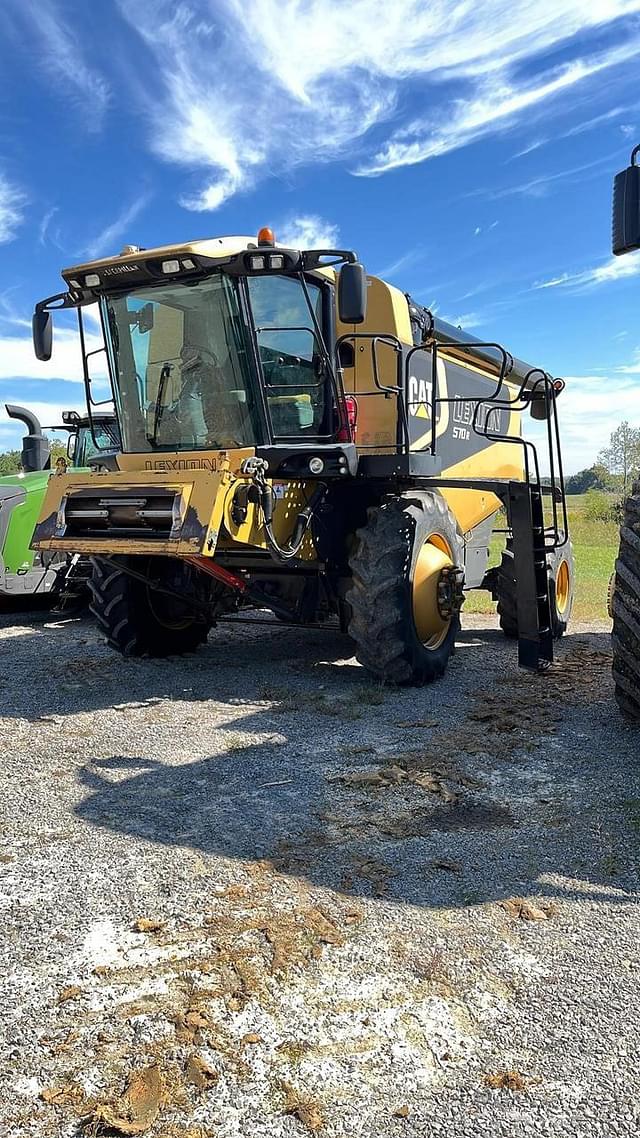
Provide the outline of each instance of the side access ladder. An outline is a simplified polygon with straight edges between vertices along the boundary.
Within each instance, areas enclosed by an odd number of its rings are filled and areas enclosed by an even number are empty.
[[[553,637],[551,623],[551,603],[547,568],[543,497],[540,487],[530,483],[511,482],[509,488],[507,506],[513,535],[514,573],[517,584],[516,600],[517,604],[519,664],[524,668],[541,670],[553,662]]]

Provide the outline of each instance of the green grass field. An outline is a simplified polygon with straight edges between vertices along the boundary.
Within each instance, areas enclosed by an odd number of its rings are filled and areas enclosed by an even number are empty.
[[[585,495],[573,495],[567,497],[570,534],[573,543],[576,568],[576,590],[572,619],[585,621],[607,619],[607,591],[609,578],[613,570],[618,544],[618,528],[614,522],[593,521],[585,517]],[[494,611],[494,603],[487,592],[477,591],[468,595],[464,611],[470,613],[486,613]],[[490,564],[498,564],[504,541],[500,534],[492,538]]]

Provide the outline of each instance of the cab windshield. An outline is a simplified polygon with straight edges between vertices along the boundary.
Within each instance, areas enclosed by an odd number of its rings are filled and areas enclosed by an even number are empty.
[[[251,382],[244,323],[241,319],[236,281],[218,273],[194,284],[172,284],[139,289],[125,296],[105,299],[102,303],[107,342],[116,381],[114,385],[124,451],[219,449],[254,446],[258,437],[257,414]]]
[[[119,440],[116,424],[97,421],[94,424],[93,434],[90,426],[81,426],[78,431],[72,451],[72,458],[74,465],[82,467],[87,465],[90,459],[100,456],[106,450],[119,449]]]

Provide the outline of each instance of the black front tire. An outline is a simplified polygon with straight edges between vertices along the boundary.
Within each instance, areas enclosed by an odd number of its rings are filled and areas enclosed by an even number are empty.
[[[108,563],[98,557],[92,558],[93,572],[89,585],[92,597],[90,608],[111,647],[125,656],[148,656],[161,657],[193,652],[206,640],[211,624],[185,603],[159,592],[126,572],[126,566],[171,588],[188,593],[194,569],[174,558],[144,557],[111,558]]]
[[[624,717],[632,722],[640,722],[640,482],[625,504],[625,514],[620,533],[620,544],[611,599],[613,618],[613,676],[615,684],[615,699]]]
[[[357,531],[355,545],[349,560],[352,576],[352,583],[346,598],[350,610],[349,633],[354,642],[358,661],[383,682],[398,684],[420,684],[430,682],[442,676],[452,655],[459,626],[459,616],[455,612],[438,642],[431,647],[420,639],[414,618],[413,603],[414,572],[420,552],[430,536],[435,535],[448,547],[454,565],[459,568],[463,563],[463,544],[453,515],[440,495],[428,492],[409,492],[368,509],[367,524]]]

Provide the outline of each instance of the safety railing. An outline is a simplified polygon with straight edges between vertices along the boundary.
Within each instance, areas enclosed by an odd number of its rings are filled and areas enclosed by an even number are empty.
[[[355,399],[392,398],[397,399],[396,434],[395,444],[363,443],[358,439],[358,450],[405,454],[420,449],[436,457],[443,432],[439,431],[443,407],[450,405],[466,405],[465,421],[475,434],[493,443],[503,443],[521,448],[524,479],[540,497],[545,506],[545,545],[548,552],[568,542],[568,522],[556,397],[565,384],[540,369],[531,368],[517,384],[509,380],[512,357],[499,343],[482,341],[467,342],[434,340],[408,349],[394,336],[362,333],[347,333],[336,342],[338,373],[342,379],[340,359],[345,344],[352,344],[354,353],[369,341],[372,388],[351,391]],[[484,363],[481,379],[492,382],[491,390],[480,395],[444,394],[441,390],[439,360],[444,359],[448,365],[447,348],[455,350],[457,363],[465,367],[464,356],[477,365],[474,353],[492,351],[496,358],[496,374],[491,376]],[[504,411],[510,423],[512,413],[521,414],[536,406],[539,420],[544,421],[548,476],[542,476],[538,447],[532,440],[505,430],[495,429],[496,417],[491,411]],[[428,399],[409,399],[409,381],[413,362],[418,353],[430,356]],[[418,449],[411,437],[409,418],[413,409],[426,404],[427,416],[430,420],[429,443]],[[382,382],[379,352],[381,344],[395,351],[395,365],[387,370],[395,373],[395,383]]]

